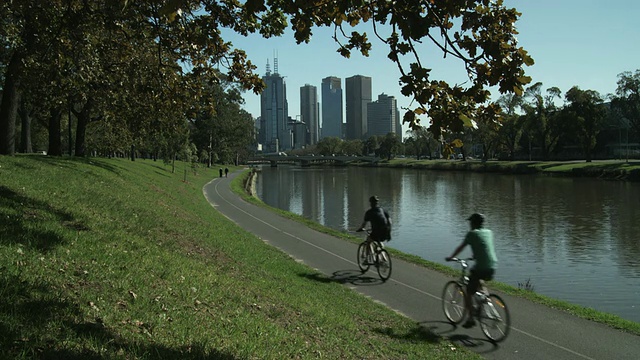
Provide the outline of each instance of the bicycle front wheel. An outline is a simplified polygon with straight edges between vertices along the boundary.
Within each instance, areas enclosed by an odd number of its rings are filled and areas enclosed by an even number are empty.
[[[466,310],[464,297],[465,291],[463,287],[456,281],[449,281],[445,286],[443,290],[442,301],[443,310],[446,317],[452,324],[459,324],[464,318],[466,314]]]
[[[357,263],[360,269],[363,273],[367,271],[369,269],[369,265],[367,257],[367,244],[364,242],[359,245],[357,252]]]
[[[495,342],[499,342],[505,339],[509,333],[510,329],[510,315],[505,302],[500,296],[493,294],[489,294],[486,302],[482,304],[479,320],[481,329],[487,338]]]
[[[385,281],[390,278],[391,273],[392,269],[392,263],[391,258],[389,254],[386,250],[382,249],[377,252],[376,257],[376,265],[378,273],[381,279]]]

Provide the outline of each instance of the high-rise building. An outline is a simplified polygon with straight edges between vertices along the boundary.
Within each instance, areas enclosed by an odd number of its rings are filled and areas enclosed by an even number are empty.
[[[289,125],[292,131],[293,136],[292,149],[301,149],[308,145],[309,141],[309,132],[306,124],[298,119],[293,119],[289,116]]]
[[[355,139],[364,139],[367,133],[367,105],[372,99],[371,77],[356,75],[345,79],[346,95],[345,99],[346,107],[346,139],[350,140]]]
[[[267,62],[266,74],[262,78],[266,86],[264,90],[261,94],[261,113],[260,136],[259,140],[263,145],[263,152],[277,152],[291,149],[293,136],[287,123],[288,117],[288,105],[286,97],[286,85],[284,79],[278,72],[278,59],[274,58],[274,72],[271,74],[269,63]]]
[[[321,137],[334,137],[343,138],[343,107],[341,81],[338,77],[331,76],[323,79],[321,89],[322,126]]]
[[[320,133],[319,114],[319,106],[317,99],[317,87],[307,84],[300,88],[300,113],[302,122],[306,123],[309,133],[309,145],[313,145],[318,143]]]
[[[389,133],[393,133],[398,134],[397,127],[397,102],[395,97],[386,95],[385,93],[378,95],[377,101],[368,103],[367,118],[368,128],[367,137],[374,136],[385,136]]]

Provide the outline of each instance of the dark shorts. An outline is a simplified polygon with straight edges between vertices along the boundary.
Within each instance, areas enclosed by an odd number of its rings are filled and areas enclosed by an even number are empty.
[[[485,269],[479,270],[475,269],[471,269],[469,278],[469,282],[467,288],[468,294],[474,294],[479,288],[480,284],[480,280],[483,280],[487,281],[492,280],[494,275],[495,271],[494,269]]]

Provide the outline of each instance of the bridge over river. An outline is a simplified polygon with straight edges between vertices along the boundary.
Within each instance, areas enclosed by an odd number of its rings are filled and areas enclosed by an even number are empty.
[[[336,165],[345,165],[354,162],[362,162],[377,163],[380,159],[379,157],[367,156],[335,156],[313,155],[282,155],[274,154],[272,155],[257,155],[250,158],[249,157],[248,164],[265,164],[269,163],[272,167],[276,167],[280,164],[290,164],[299,165],[303,167],[307,167],[313,165],[328,163],[332,163]]]

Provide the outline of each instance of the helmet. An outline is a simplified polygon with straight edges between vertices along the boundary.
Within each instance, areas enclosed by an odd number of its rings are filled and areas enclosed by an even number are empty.
[[[373,204],[377,203],[379,202],[379,198],[378,197],[374,195],[369,198],[369,202]]]
[[[476,224],[481,225],[483,224],[485,220],[485,216],[483,214],[479,213],[473,213],[467,220],[471,221],[471,222]]]

